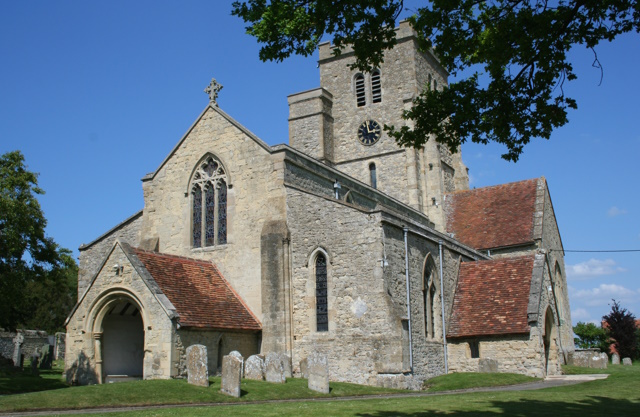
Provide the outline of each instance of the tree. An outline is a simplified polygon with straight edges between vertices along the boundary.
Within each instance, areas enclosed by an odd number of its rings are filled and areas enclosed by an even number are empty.
[[[638,341],[637,330],[635,320],[635,316],[625,308],[621,308],[619,304],[616,300],[612,300],[613,304],[610,313],[602,318],[606,325],[613,340],[613,344],[621,357],[635,357]]]
[[[579,322],[573,328],[574,333],[579,337],[573,339],[577,347],[583,349],[598,348],[602,352],[608,353],[611,343],[609,334],[607,330],[592,323],[587,323]]]
[[[47,330],[53,331],[62,327],[66,314],[60,310],[69,310],[69,295],[72,299],[75,295],[71,290],[73,284],[69,284],[70,275],[76,271],[76,265],[68,250],[60,248],[51,238],[45,235],[46,222],[36,195],[45,193],[37,186],[37,174],[31,172],[26,169],[23,155],[17,150],[0,156],[0,327],[14,329],[19,325],[29,324],[35,327],[40,327],[33,318],[48,316]]]
[[[427,6],[417,9],[409,21],[417,33],[420,48],[424,51],[435,50],[441,63],[449,73],[463,78],[437,91],[426,87],[403,117],[413,121],[414,128],[385,126],[385,130],[402,146],[421,148],[430,137],[456,151],[466,140],[485,144],[491,141],[503,144],[507,150],[502,156],[506,160],[517,161],[525,145],[534,137],[549,139],[552,130],[567,123],[567,110],[578,108],[575,100],[564,95],[563,83],[577,78],[567,57],[568,52],[574,45],[582,45],[594,51],[594,66],[601,67],[594,49],[602,40],[610,41],[620,34],[634,30],[640,32],[640,6],[636,0],[477,0],[432,0]],[[394,25],[403,9],[403,0],[250,0],[233,3],[232,13],[248,23],[247,32],[263,44],[259,55],[262,60],[280,61],[294,54],[307,56],[313,53],[325,35],[332,36],[337,56],[350,44],[356,57],[352,67],[366,72],[378,67],[384,58],[384,51],[395,46]]]

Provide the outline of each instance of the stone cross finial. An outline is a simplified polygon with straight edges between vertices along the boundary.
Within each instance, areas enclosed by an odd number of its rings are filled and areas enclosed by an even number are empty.
[[[208,94],[210,99],[210,104],[211,104],[217,107],[218,105],[217,100],[219,91],[224,87],[216,81],[213,77],[209,85],[205,88],[204,92]]]

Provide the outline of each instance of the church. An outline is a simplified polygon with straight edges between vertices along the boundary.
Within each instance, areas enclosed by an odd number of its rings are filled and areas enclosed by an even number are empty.
[[[80,249],[78,302],[67,319],[66,376],[71,383],[90,384],[132,379],[177,378],[186,376],[186,347],[197,343],[207,346],[209,371],[219,369],[223,356],[236,349],[246,358],[252,354],[283,353],[291,358],[294,377],[300,375],[300,364],[313,350],[328,354],[330,380],[416,389],[425,379],[449,372],[510,372],[542,377],[559,373],[573,344],[563,248],[545,177],[469,190],[469,173],[460,156],[430,139],[422,149],[401,148],[382,130],[383,125],[405,126],[401,116],[424,87],[439,89],[447,85],[447,74],[434,55],[418,51],[415,33],[406,21],[396,29],[398,44],[386,54],[382,66],[364,74],[348,67],[355,59],[349,49],[336,58],[329,43],[319,45],[320,88],[289,95],[289,144],[269,146],[217,106],[219,86],[213,79],[207,90],[210,102],[156,170],[142,177],[144,208]]]

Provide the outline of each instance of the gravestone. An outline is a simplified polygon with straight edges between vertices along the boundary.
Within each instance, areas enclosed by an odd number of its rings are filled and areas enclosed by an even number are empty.
[[[307,377],[308,379],[308,360],[309,359],[305,358],[300,362],[300,369],[301,377],[306,379]]]
[[[285,383],[286,381],[284,370],[283,362],[280,355],[276,353],[271,352],[266,355],[264,367],[265,367],[265,378],[267,382],[278,383]]]
[[[244,360],[243,356],[237,351],[236,350],[232,351],[227,355],[232,356],[233,356],[237,358],[241,361],[241,377],[244,377],[243,373],[244,369]]]
[[[38,353],[33,353],[30,357],[31,362],[30,367],[31,365],[31,372],[33,376],[38,376],[39,374],[38,367],[39,361],[39,357]]]
[[[66,333],[60,332],[59,332],[55,334],[55,337],[54,360],[62,359],[66,358],[65,357]]]
[[[208,365],[207,348],[203,345],[192,345],[187,348],[186,353],[186,364],[189,384],[208,387],[209,386],[208,373]]]
[[[630,366],[632,365],[632,361],[631,358],[627,357],[626,357],[622,359],[622,364],[626,366]]]
[[[480,358],[478,364],[478,372],[483,373],[494,373],[498,372],[498,361],[494,359],[486,358]]]
[[[613,353],[612,356],[612,364],[615,365],[619,365],[620,363],[620,357],[618,353]]]
[[[241,389],[242,361],[237,356],[229,354],[223,357],[222,370],[221,392],[228,395],[239,398],[241,394]]]
[[[24,341],[24,337],[21,333],[17,333],[15,337],[13,339],[14,348],[13,355],[12,359],[13,359],[14,366],[19,367],[23,366],[22,365],[21,357],[22,357],[21,347]]]
[[[607,366],[608,360],[603,358],[601,354],[596,354],[591,357],[589,365],[590,368],[601,369],[607,369]]]
[[[291,357],[287,354],[283,352],[280,356],[283,366],[285,378],[291,378],[293,377],[292,370],[292,361]]]
[[[600,355],[603,360],[608,363],[609,362],[609,358],[607,354],[605,352],[601,352],[601,354]]]
[[[251,355],[245,363],[244,376],[246,379],[259,380],[261,381],[264,380],[264,361],[261,355]]]
[[[329,372],[327,355],[318,352],[314,352],[307,358],[308,368],[308,389],[327,394],[329,393]]]
[[[50,344],[46,344],[41,347],[40,354],[40,369],[44,369],[48,370],[52,369],[53,355],[53,346],[49,345]]]

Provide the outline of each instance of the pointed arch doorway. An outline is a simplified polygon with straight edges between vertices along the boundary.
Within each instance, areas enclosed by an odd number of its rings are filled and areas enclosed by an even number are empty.
[[[545,330],[543,338],[544,349],[545,361],[545,375],[549,375],[549,360],[551,349],[552,335],[554,331],[554,325],[553,314],[550,308],[547,308],[545,316]]]

